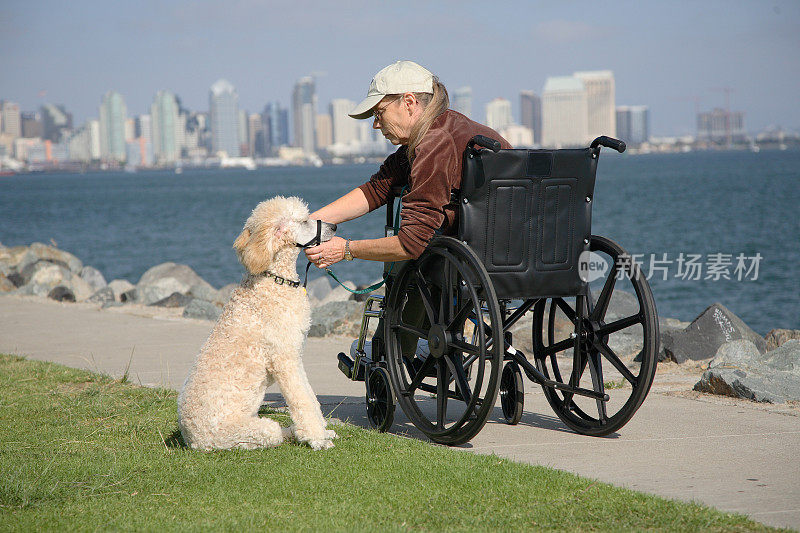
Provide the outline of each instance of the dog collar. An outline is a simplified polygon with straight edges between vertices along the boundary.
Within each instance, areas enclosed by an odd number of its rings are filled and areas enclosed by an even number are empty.
[[[273,278],[276,284],[281,285],[285,284],[295,288],[299,287],[301,284],[299,280],[297,281],[290,280],[277,275],[269,271],[266,271],[261,274],[262,276]]]

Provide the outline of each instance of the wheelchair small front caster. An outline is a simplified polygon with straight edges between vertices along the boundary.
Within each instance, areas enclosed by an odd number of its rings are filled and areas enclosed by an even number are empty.
[[[394,418],[395,403],[390,384],[389,376],[387,370],[379,366],[375,366],[368,372],[366,387],[366,399],[367,417],[371,426],[381,432],[387,431],[392,425]]]
[[[524,397],[523,382],[521,372],[517,363],[512,360],[506,364],[502,374],[500,385],[500,396],[502,411],[507,423],[511,425],[516,425],[522,417],[524,404]]]

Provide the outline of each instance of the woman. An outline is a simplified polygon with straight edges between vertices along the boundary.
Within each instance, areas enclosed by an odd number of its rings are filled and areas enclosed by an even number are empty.
[[[446,235],[455,234],[457,229],[457,207],[451,200],[452,192],[460,189],[462,155],[470,139],[479,134],[499,140],[503,148],[510,148],[510,144],[493,130],[449,109],[449,100],[446,88],[430,71],[411,61],[398,61],[378,72],[372,80],[366,97],[349,115],[356,119],[373,118],[373,128],[379,129],[390,142],[401,147],[388,157],[369,181],[340,198],[311,214],[311,218],[337,224],[359,217],[385,204],[394,186],[408,186],[408,192],[403,196],[400,227],[396,236],[353,241],[336,237],[316,247],[305,250],[308,259],[322,269],[344,260],[361,259],[386,262],[418,259],[437,230]],[[422,304],[415,290],[404,307],[404,321],[425,327],[426,317]],[[383,353],[383,325],[381,320],[373,340],[372,358],[381,358]],[[410,334],[401,334],[402,353],[408,357],[416,350],[417,338]]]
[[[453,235],[457,230],[456,207],[451,201],[451,192],[459,189],[461,182],[461,158],[468,141],[474,136],[480,134],[499,140],[504,148],[510,148],[509,143],[493,130],[449,109],[449,100],[446,88],[430,71],[411,61],[398,61],[378,72],[372,80],[367,96],[349,115],[356,119],[373,118],[373,128],[379,129],[390,142],[401,147],[386,159],[376,174],[366,183],[311,214],[311,218],[338,224],[361,216],[385,204],[393,186],[409,186],[408,192],[403,198],[400,227],[397,236],[353,241],[338,237],[306,251],[307,258],[321,269],[343,260],[361,259],[388,262],[418,258],[438,229],[445,235]]]

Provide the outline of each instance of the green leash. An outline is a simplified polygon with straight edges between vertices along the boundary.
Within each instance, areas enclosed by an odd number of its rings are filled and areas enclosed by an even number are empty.
[[[376,290],[385,284],[388,277],[392,272],[395,266],[395,262],[391,262],[391,265],[389,271],[383,274],[383,280],[363,289],[355,290],[350,289],[342,283],[330,268],[325,269],[328,275],[334,279],[337,283],[348,291],[354,294],[365,294]],[[404,186],[398,198],[398,208],[395,215],[394,227],[395,235],[396,235],[399,229],[400,213],[402,206],[402,196],[407,190],[409,186]]]

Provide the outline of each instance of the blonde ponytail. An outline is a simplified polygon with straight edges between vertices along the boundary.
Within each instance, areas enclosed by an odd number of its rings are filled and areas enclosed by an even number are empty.
[[[449,96],[446,88],[435,75],[433,78],[433,94],[427,93],[414,93],[417,100],[421,103],[424,108],[423,112],[416,124],[411,128],[407,153],[410,164],[413,162],[414,154],[417,147],[424,137],[435,119],[449,108]]]

